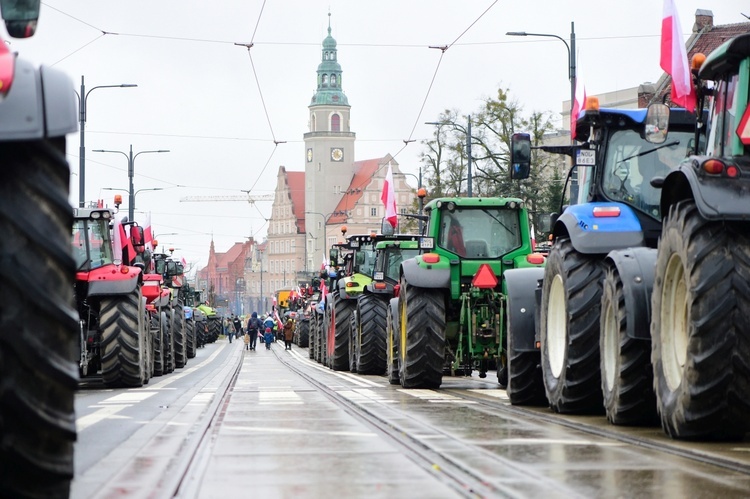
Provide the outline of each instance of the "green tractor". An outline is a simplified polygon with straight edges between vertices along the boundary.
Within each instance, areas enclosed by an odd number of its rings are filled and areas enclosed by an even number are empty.
[[[415,235],[400,234],[388,236],[377,236],[375,242],[375,263],[372,282],[366,285],[357,301],[356,312],[352,315],[354,323],[350,345],[350,363],[354,365],[358,374],[384,374],[387,365],[386,346],[386,323],[388,303],[395,296],[399,281],[399,269],[402,261],[416,256],[420,253],[419,244],[419,236]]]
[[[331,287],[330,293],[326,298],[326,319],[324,323],[327,327],[323,337],[327,339],[326,350],[327,365],[335,371],[347,370],[356,371],[356,366],[352,364],[352,359],[350,355],[350,346],[352,334],[352,313],[356,310],[358,297],[363,293],[365,287],[371,282],[375,263],[374,234],[348,236],[347,243],[335,245],[331,248],[329,256],[333,267],[344,263],[344,277],[339,277]],[[351,250],[341,262],[340,250]]]
[[[439,198],[431,201],[425,208],[428,219],[426,236],[419,239],[420,249],[429,251],[401,263],[398,298],[392,300],[387,320],[389,376],[393,381],[397,369],[399,382],[405,388],[439,388],[444,373],[470,375],[476,369],[482,379],[494,361],[499,368],[505,363],[506,307],[503,273],[509,269],[544,265],[544,256],[533,252],[529,214],[522,200],[513,198]]]

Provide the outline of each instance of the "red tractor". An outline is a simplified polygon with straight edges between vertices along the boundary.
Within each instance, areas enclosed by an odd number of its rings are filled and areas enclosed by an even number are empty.
[[[113,387],[138,387],[148,383],[154,368],[154,343],[148,327],[149,323],[143,291],[143,278],[142,265],[127,265],[122,262],[132,261],[127,250],[123,255],[123,260],[115,259],[110,223],[114,215],[113,211],[107,208],[78,208],[74,210],[73,236],[72,243],[76,269],[75,295],[79,314],[80,346],[79,370],[82,377],[100,371],[105,385]],[[114,236],[121,241],[125,240],[123,227],[116,223],[114,229]]]

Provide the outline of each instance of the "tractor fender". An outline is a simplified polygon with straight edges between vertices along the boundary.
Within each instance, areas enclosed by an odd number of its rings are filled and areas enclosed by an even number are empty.
[[[702,217],[708,220],[740,220],[747,221],[750,216],[750,206],[747,202],[747,194],[750,189],[750,179],[742,176],[738,178],[729,178],[721,176],[699,176],[696,171],[704,157],[693,157],[687,162],[683,163],[676,169],[670,172],[665,179],[662,187],[661,208],[662,216],[666,216],[671,206],[684,199],[693,199]]]
[[[417,257],[403,261],[401,264],[401,274],[410,285],[418,287],[429,288],[450,288],[450,268],[426,268],[418,266]]]
[[[627,321],[626,332],[629,338],[650,340],[651,304],[651,294],[653,289],[657,250],[652,248],[640,247],[611,251],[604,260],[615,266],[622,282],[625,307],[628,316]]]
[[[105,280],[89,282],[88,296],[119,295],[126,295],[131,293],[139,286],[139,280],[135,278],[133,279]]]
[[[503,291],[506,296],[507,304],[506,310],[508,330],[507,335],[512,337],[513,348],[517,351],[539,351],[536,347],[536,312],[537,304],[535,294],[544,275],[544,267],[532,267],[519,269],[509,269],[503,273]]]
[[[624,203],[604,202],[596,202],[569,206],[556,222],[554,233],[556,237],[567,233],[575,250],[583,254],[605,254],[613,250],[644,245],[644,237],[642,227],[633,209]],[[619,208],[621,214],[616,217],[594,217],[594,208]]]
[[[60,137],[78,130],[77,107],[74,89],[71,80],[62,72],[56,69],[43,66],[37,69],[30,62],[16,58],[12,85],[6,97],[0,103],[0,114],[3,118],[0,122],[0,140],[5,141],[27,140]]]

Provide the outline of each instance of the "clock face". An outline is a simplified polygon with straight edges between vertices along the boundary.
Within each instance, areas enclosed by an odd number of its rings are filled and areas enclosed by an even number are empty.
[[[312,162],[313,156],[312,148],[308,148],[307,151],[307,160],[308,162]]]
[[[332,148],[331,151],[331,157],[333,161],[342,161],[343,159],[343,150],[340,148]]]

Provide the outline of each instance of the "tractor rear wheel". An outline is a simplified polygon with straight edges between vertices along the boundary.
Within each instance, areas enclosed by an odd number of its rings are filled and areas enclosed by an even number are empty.
[[[309,346],[309,331],[310,323],[309,319],[301,319],[298,324],[296,336],[297,341],[297,345],[303,348]]]
[[[193,320],[185,320],[186,338],[186,353],[188,359],[195,358],[196,354],[196,334]]]
[[[621,277],[615,265],[607,264],[605,271],[601,310],[601,333],[600,342],[602,391],[607,418],[614,425],[650,425],[656,423],[656,402],[653,387],[653,372],[650,359],[651,345],[648,340],[631,338],[627,333],[628,322],[634,320],[633,311],[625,308],[625,296]]]
[[[187,362],[187,349],[186,345],[187,341],[187,332],[185,326],[184,310],[182,306],[180,304],[174,308],[174,318],[173,322],[174,332],[174,350],[175,368],[183,368]]]
[[[317,343],[317,312],[312,309],[309,324],[310,325],[309,332],[309,336],[308,355],[310,359],[314,360],[316,359]]]
[[[702,217],[691,199],[672,206],[666,218],[658,249],[654,287],[652,295],[652,362],[657,405],[663,429],[673,439],[741,440],[750,427],[750,325],[747,318],[750,314],[750,238],[747,224],[708,221]]]
[[[545,405],[547,401],[545,393],[541,367],[541,354],[537,351],[520,351],[515,348],[512,335],[508,334],[507,343],[506,366],[498,361],[498,381],[501,385],[504,380],[506,384],[506,391],[512,405],[524,406]],[[507,316],[508,325],[505,331],[512,331],[513,311],[509,310]]]
[[[386,350],[387,366],[386,373],[390,384],[395,385],[400,384],[399,371],[398,335],[399,331],[397,320],[398,316],[394,316],[390,303],[387,307],[386,324]]]
[[[349,360],[349,342],[351,334],[351,316],[356,304],[353,300],[341,299],[338,293],[333,293],[333,313],[331,326],[333,327],[333,347],[331,352],[328,352],[330,356],[329,363],[331,368],[335,371],[342,371],[350,369]]]
[[[153,315],[150,319],[150,327],[153,332],[154,330],[154,370],[155,376],[161,376],[165,374],[165,337],[164,328],[161,323],[158,315]]]
[[[410,286],[402,276],[399,297],[399,320],[400,338],[399,343],[400,383],[405,388],[438,388],[442,381],[442,376],[445,359],[445,342],[446,314],[444,298],[440,290]]]
[[[161,313],[163,327],[164,329],[164,344],[163,348],[164,352],[164,356],[165,374],[171,373],[175,371],[174,350],[173,316],[172,309],[168,308]]]
[[[146,374],[145,343],[146,339],[143,333],[143,318],[139,313],[141,298],[141,290],[138,286],[136,290],[126,295],[105,297],[101,300],[100,311],[100,324],[102,336],[102,375],[104,384],[109,387],[139,387],[143,385]]]
[[[3,176],[0,188],[0,294],[2,301],[0,308],[0,382],[0,497],[67,497],[74,471],[73,448],[76,435],[74,396],[78,382],[79,335],[78,314],[73,305],[74,263],[70,255],[72,212],[68,201],[69,167],[64,157],[65,137],[48,141],[0,142]]]
[[[599,336],[601,297],[601,283],[603,276],[601,260],[598,255],[585,255],[577,252],[568,238],[559,238],[551,250],[546,263],[543,283],[540,331],[542,354],[542,369],[547,398],[552,409],[560,413],[582,413],[599,414],[603,412],[600,369]]]
[[[385,372],[387,363],[386,352],[386,327],[387,301],[377,295],[368,293],[360,297],[357,304],[358,328],[356,336],[356,357],[357,361],[356,372],[360,374],[368,374],[381,375]]]

